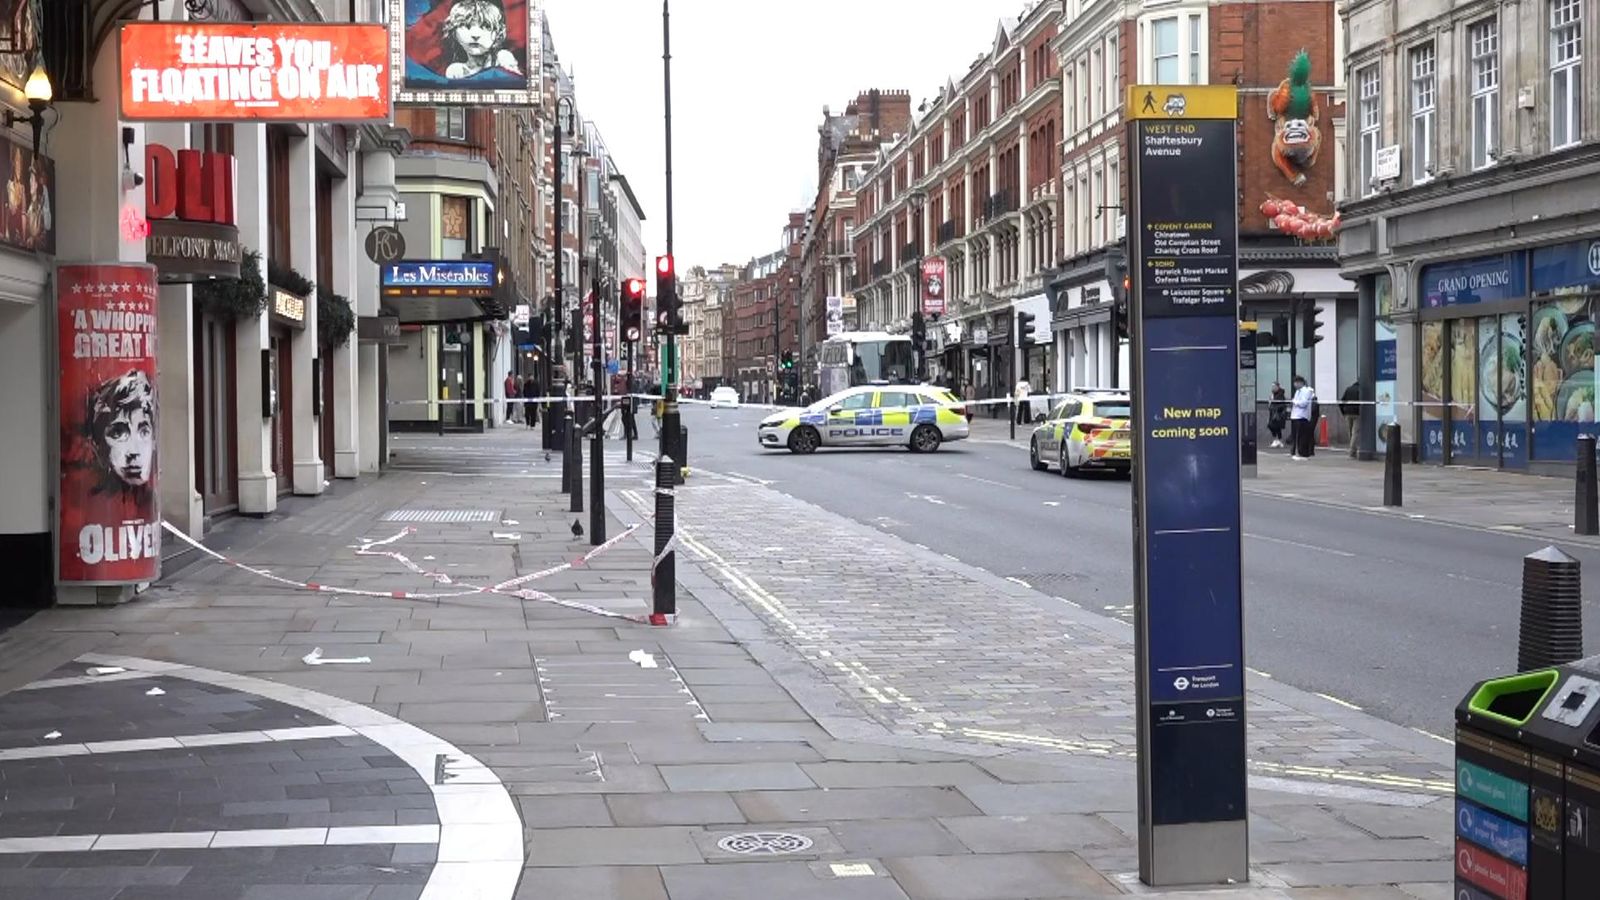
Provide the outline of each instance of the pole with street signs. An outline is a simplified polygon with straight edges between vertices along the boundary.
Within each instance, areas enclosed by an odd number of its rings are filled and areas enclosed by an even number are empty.
[[[1248,876],[1242,589],[1240,358],[1237,286],[1237,90],[1231,86],[1134,86],[1127,93],[1133,219],[1130,249],[1134,436],[1134,555],[1140,876],[1150,886],[1245,882]]]

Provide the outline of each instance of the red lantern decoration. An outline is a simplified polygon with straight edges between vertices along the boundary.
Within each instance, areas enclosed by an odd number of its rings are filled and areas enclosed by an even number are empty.
[[[1278,213],[1273,220],[1273,224],[1276,229],[1281,231],[1285,231],[1289,229],[1292,218],[1285,213]]]
[[[1260,210],[1267,218],[1272,219],[1276,217],[1281,210],[1281,206],[1277,200],[1270,198],[1261,204]]]

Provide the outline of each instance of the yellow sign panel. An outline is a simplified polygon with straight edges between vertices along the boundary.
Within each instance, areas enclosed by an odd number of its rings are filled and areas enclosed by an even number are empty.
[[[1189,119],[1237,119],[1237,87],[1229,85],[1129,85],[1123,115],[1128,119],[1166,120]]]

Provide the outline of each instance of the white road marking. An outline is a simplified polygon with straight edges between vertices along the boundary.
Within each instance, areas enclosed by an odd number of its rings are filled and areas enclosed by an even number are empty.
[[[1322,698],[1349,709],[1357,711],[1362,711],[1362,707],[1325,693],[1316,692],[1316,695]]]
[[[1016,490],[1021,490],[1020,486],[962,473],[957,473],[956,477],[994,486]]]
[[[1245,533],[1245,537],[1266,542],[1295,547],[1302,549],[1319,552],[1346,558],[1355,558],[1357,554],[1340,550],[1291,540],[1250,533]]]
[[[1027,582],[1017,577],[1007,576],[1006,580],[1014,583],[1031,590],[1032,586]]]
[[[291,828],[221,831],[85,834],[22,838],[0,838],[0,854],[134,850],[283,847],[298,846],[330,846],[372,844],[434,844],[439,842],[441,827],[437,825],[348,826],[324,828]]]

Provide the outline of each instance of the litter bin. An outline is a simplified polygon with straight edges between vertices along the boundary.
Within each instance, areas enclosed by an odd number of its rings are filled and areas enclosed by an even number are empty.
[[[1592,900],[1600,895],[1600,770],[1600,655],[1561,666],[1492,679],[1477,684],[1457,708],[1455,881],[1457,897],[1502,900]]]

